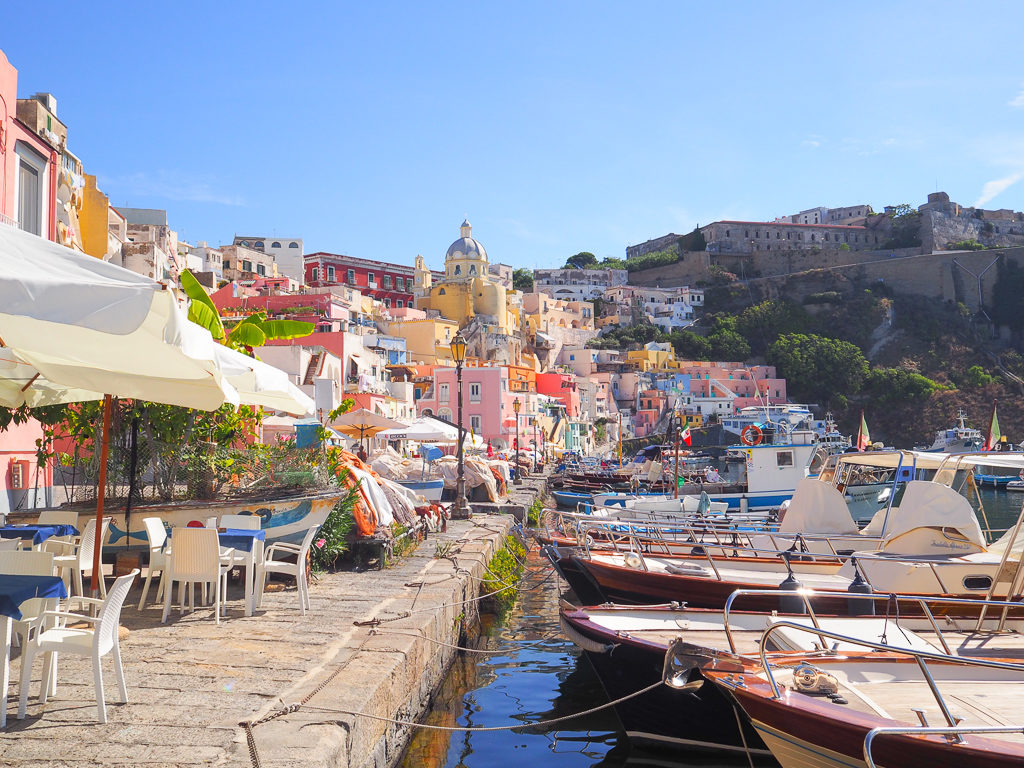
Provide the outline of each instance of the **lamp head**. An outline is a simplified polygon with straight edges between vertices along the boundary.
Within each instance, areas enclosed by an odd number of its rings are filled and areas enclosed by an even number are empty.
[[[514,411],[517,415],[520,411],[521,407],[521,403],[519,399],[515,398],[512,405]]]
[[[450,347],[453,358],[457,366],[461,367],[465,360],[467,345],[461,334],[457,333],[450,343]]]

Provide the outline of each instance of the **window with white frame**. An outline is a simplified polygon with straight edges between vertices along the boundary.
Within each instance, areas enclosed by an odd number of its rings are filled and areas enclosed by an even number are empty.
[[[480,383],[470,383],[469,387],[470,397],[470,403],[479,403],[481,399],[481,387]]]
[[[470,415],[470,427],[473,433],[480,434],[481,430],[481,415]]]
[[[375,276],[375,272],[368,272],[367,275],[368,285],[372,286],[376,283]]]
[[[17,215],[18,226],[23,230],[39,236],[43,236],[43,228],[47,213],[43,193],[45,187],[46,159],[22,142],[16,142],[15,151],[18,156],[18,169],[16,193],[17,200],[15,208]]]
[[[445,403],[449,402],[449,384],[443,383],[439,385],[438,390],[439,394],[438,397],[440,403]]]
[[[328,281],[332,283],[335,279],[335,267],[329,265],[327,268]]]
[[[319,277],[319,269],[315,267],[311,269],[311,279],[313,282],[318,281]]]
[[[355,285],[355,273],[353,269],[347,269],[347,282],[351,285]]]
[[[383,280],[383,288],[386,290],[390,290],[392,287],[392,278],[388,275],[384,275]]]

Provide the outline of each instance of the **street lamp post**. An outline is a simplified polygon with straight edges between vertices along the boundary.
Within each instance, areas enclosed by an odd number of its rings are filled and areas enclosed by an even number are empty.
[[[533,448],[533,465],[534,473],[536,474],[538,470],[538,449],[539,447],[537,439],[537,418],[534,414],[533,421],[533,442],[532,440]]]
[[[456,334],[450,344],[451,354],[456,365],[457,379],[457,404],[458,420],[457,473],[456,496],[451,515],[451,519],[470,519],[471,511],[467,501],[465,483],[464,447],[463,408],[463,385],[462,370],[465,359],[467,345],[461,334]]]
[[[514,399],[512,406],[515,416],[516,437],[515,438],[515,450],[514,454],[515,460],[515,474],[514,485],[521,485],[521,466],[519,460],[520,441],[519,430],[519,415],[521,407],[521,403],[518,397]]]

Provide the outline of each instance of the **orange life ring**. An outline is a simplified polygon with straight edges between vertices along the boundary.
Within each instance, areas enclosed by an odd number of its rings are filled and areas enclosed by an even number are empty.
[[[745,445],[752,446],[760,444],[763,436],[762,430],[756,425],[751,424],[744,428],[741,433],[741,440]]]

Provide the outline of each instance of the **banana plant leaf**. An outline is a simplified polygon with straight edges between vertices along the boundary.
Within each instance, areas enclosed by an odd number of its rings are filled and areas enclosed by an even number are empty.
[[[315,329],[315,325],[309,322],[292,320],[268,320],[260,323],[260,327],[266,335],[267,339],[289,339],[303,337],[312,334]]]
[[[265,343],[267,336],[256,322],[241,321],[228,335],[228,340],[232,345],[252,348],[261,346]]]
[[[214,339],[221,340],[225,338],[225,332],[221,322],[218,310],[203,287],[188,270],[182,270],[180,277],[181,287],[190,300],[189,311],[189,319],[209,330]]]

